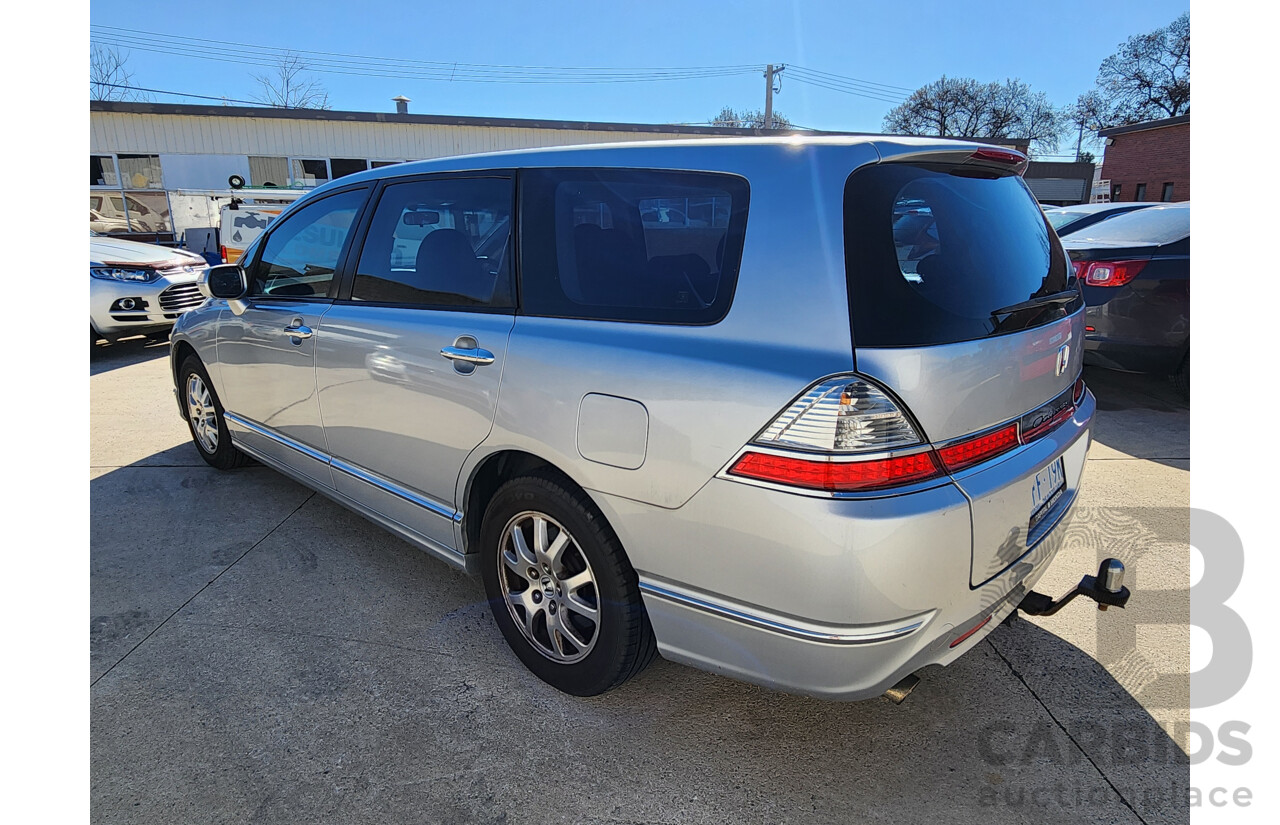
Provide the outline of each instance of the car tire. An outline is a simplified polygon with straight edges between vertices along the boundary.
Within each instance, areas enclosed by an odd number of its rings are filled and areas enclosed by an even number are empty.
[[[494,618],[510,647],[530,671],[558,690],[577,696],[594,696],[616,687],[642,671],[657,655],[656,641],[639,592],[638,579],[616,535],[590,500],[553,477],[531,476],[511,480],[498,489],[484,514],[480,535],[481,573]]]
[[[178,387],[181,395],[183,414],[187,422],[195,445],[202,458],[210,465],[221,470],[228,470],[248,464],[249,457],[233,445],[225,420],[225,413],[202,362],[194,355],[186,358],[180,366]]]

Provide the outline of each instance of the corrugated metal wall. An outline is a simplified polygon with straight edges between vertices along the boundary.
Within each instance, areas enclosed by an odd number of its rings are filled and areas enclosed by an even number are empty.
[[[641,140],[681,139],[690,135],[667,133],[381,123],[241,117],[220,117],[91,112],[90,153],[207,154],[363,158],[373,160],[413,160],[492,151],[564,145]]]

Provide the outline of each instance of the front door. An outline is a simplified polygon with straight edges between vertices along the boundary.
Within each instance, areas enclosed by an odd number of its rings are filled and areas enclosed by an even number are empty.
[[[278,462],[320,486],[332,487],[316,389],[314,354],[323,319],[331,307],[336,272],[349,245],[356,217],[368,193],[368,188],[356,188],[322,198],[296,210],[272,227],[259,255],[247,268],[249,291],[243,302],[232,302],[220,325],[217,348],[222,386],[218,387],[234,439],[251,451]]]

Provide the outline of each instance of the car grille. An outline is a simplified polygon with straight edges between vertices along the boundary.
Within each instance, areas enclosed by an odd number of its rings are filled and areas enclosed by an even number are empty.
[[[191,309],[199,305],[205,300],[196,283],[174,285],[161,292],[158,299],[162,311],[169,313],[180,313]]]

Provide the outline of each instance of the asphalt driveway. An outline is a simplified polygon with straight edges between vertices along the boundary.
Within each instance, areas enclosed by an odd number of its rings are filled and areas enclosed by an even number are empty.
[[[257,464],[224,474],[202,463],[172,400],[166,345],[130,341],[91,352],[91,805],[98,823],[505,823],[1186,822],[1190,562],[1187,535],[1190,476],[1187,408],[1161,380],[1091,370],[1085,374],[1101,405],[1072,540],[1038,588],[1057,596],[1109,554],[1127,562],[1134,596],[1128,610],[1102,612],[1076,602],[1056,616],[1005,625],[952,667],[923,670],[921,685],[902,706],[884,700],[839,704],[789,696],[661,661],[618,690],[589,700],[562,695],[533,677],[511,654],[488,613],[481,586],[326,499]]]

